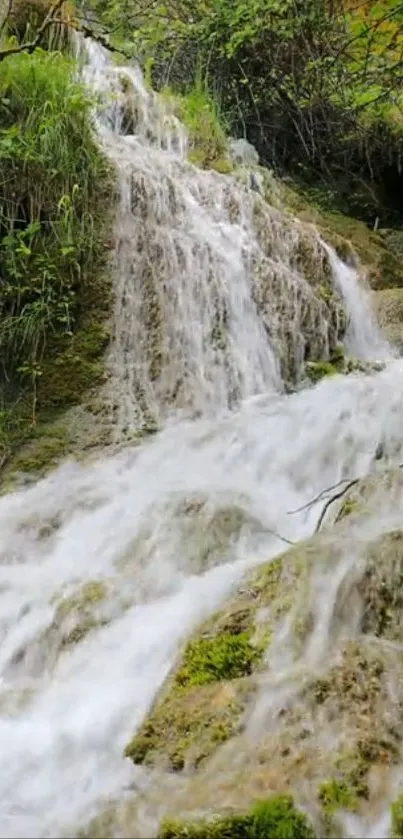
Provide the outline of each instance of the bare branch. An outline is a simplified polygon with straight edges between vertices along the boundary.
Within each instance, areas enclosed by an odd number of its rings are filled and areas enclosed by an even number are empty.
[[[57,0],[52,6],[38,30],[34,39],[30,42],[6,49],[7,50],[0,50],[0,62],[12,55],[25,52],[32,53],[40,44],[43,35],[50,25],[57,20],[56,15],[66,1],[67,0]]]
[[[352,480],[341,490],[337,493],[333,495],[330,499],[328,499],[322,510],[317,523],[315,530],[316,534],[319,531],[328,510],[332,503],[340,498],[348,492],[352,487],[358,483],[360,479],[358,478]]]
[[[272,535],[279,539],[281,541],[288,545],[293,546],[296,544],[295,542],[280,534],[276,531],[269,528],[267,531],[268,532]]]
[[[345,478],[347,479],[342,479],[334,485],[331,486],[323,490],[316,496],[312,500],[300,507],[290,511],[288,511],[288,515],[296,514],[312,507],[316,503],[324,498],[326,494],[332,491],[344,483],[348,483],[352,480],[349,478]]]

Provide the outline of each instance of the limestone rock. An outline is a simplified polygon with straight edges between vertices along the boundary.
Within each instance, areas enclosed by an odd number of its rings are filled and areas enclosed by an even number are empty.
[[[381,289],[379,291],[373,293],[374,307],[379,323],[390,342],[403,354],[403,288]]]
[[[249,166],[257,165],[259,162],[259,154],[253,145],[243,138],[231,139],[229,143],[229,151],[231,159],[234,163]]]

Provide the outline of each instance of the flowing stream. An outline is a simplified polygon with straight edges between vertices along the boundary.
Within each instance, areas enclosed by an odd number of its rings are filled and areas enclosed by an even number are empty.
[[[105,99],[97,124],[101,143],[117,169],[120,187],[114,263],[116,300],[115,337],[110,357],[111,378],[106,396],[120,440],[142,425],[157,424],[162,429],[143,443],[106,454],[93,464],[66,463],[41,482],[0,499],[0,837],[72,835],[100,810],[109,796],[118,795],[144,775],[121,756],[126,743],[146,713],[185,639],[196,625],[218,606],[247,570],[314,531],[321,505],[289,515],[338,480],[370,472],[380,440],[389,463],[398,462],[402,452],[403,366],[377,332],[356,273],[331,254],[332,282],[343,296],[350,320],[347,335],[357,356],[383,358],[386,369],[373,375],[334,376],[292,394],[283,393],[282,364],[291,344],[295,371],[302,367],[307,320],[323,350],[334,328],[295,260],[295,247],[306,233],[297,222],[268,206],[254,190],[227,176],[197,170],[186,161],[187,135],[174,113],[145,88],[138,70],[112,67],[100,47],[89,44],[85,81]],[[261,264],[272,278],[272,296],[262,315],[253,293],[254,273]],[[309,239],[320,272],[327,249],[312,228]],[[254,232],[252,223],[256,199],[264,216],[265,239]],[[149,344],[150,332],[158,345],[153,356]],[[212,340],[214,323],[223,340]],[[121,102],[129,90],[131,109]]]

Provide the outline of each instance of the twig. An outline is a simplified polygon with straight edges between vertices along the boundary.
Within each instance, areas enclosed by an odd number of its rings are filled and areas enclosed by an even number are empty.
[[[283,536],[276,531],[269,528],[267,531],[268,532],[283,542],[293,547],[296,543],[293,541]]]
[[[317,502],[323,499],[324,496],[331,491],[332,491],[342,484],[347,483],[352,479],[347,478],[346,479],[342,479],[334,485],[331,486],[321,491],[320,493],[307,503],[300,507],[290,511],[286,514],[290,515],[298,513],[303,511],[313,506]]]
[[[340,498],[349,491],[352,487],[358,483],[360,479],[357,478],[350,481],[344,488],[334,495],[329,499],[327,501],[322,510],[317,523],[315,530],[316,534],[319,531],[324,519],[327,512],[329,508],[332,503]]]
[[[83,23],[79,22],[76,26],[77,31],[81,32],[85,38],[90,38],[98,43],[106,49],[111,52],[117,53],[122,55],[128,59],[133,59],[133,54],[127,51],[122,48],[119,48],[110,43],[101,33],[97,34],[87,25]]]
[[[317,524],[314,532],[318,532],[324,520],[326,514],[331,504],[335,501],[339,499],[344,495],[354,486],[364,479],[363,477],[359,478],[356,478],[350,481],[344,488],[334,495],[327,501],[322,510]],[[399,469],[403,468],[403,463],[397,465],[398,470]],[[337,483],[335,486],[338,487]]]

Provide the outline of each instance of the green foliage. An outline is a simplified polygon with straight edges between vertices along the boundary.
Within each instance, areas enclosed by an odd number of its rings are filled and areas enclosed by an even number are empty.
[[[250,644],[250,632],[242,632],[238,634],[223,633],[213,637],[203,637],[190,642],[185,650],[183,662],[175,677],[178,685],[183,686],[200,685],[224,679],[232,679],[250,674],[254,663],[261,654],[259,649]]]
[[[133,50],[146,63],[149,80],[161,88],[169,84],[176,91],[186,92],[200,78],[212,86],[232,131],[244,135],[257,146],[262,161],[283,171],[292,172],[300,181],[322,191],[323,195],[336,195],[339,208],[371,222],[382,207],[394,218],[401,205],[392,170],[398,175],[403,142],[402,97],[402,71],[403,12],[400,0],[330,3],[326,0],[174,0],[168,4],[155,0],[145,5],[138,0],[125,0],[124,5],[104,0],[91,0],[107,27],[112,27],[118,41],[130,42]]]
[[[262,801],[258,802],[245,814],[235,814],[217,819],[213,821],[190,824],[173,821],[165,821],[162,826],[158,835],[159,839],[269,839],[313,839],[315,834],[304,814],[295,808],[292,797],[284,795],[277,795]]]
[[[110,185],[110,174],[94,140],[90,113],[91,103],[85,90],[75,79],[75,62],[65,55],[38,50],[32,55],[23,54],[11,57],[0,64],[0,257],[0,352],[3,392],[22,392],[28,388],[32,394],[32,422],[36,421],[37,404],[41,394],[51,390],[48,373],[49,363],[66,353],[82,323],[88,298],[94,295],[93,285],[97,284],[101,307],[104,295],[98,280],[102,273],[105,241],[106,196]]]
[[[391,818],[392,826],[391,835],[392,839],[401,839],[403,836],[403,793],[401,793],[395,801],[391,805]]]

